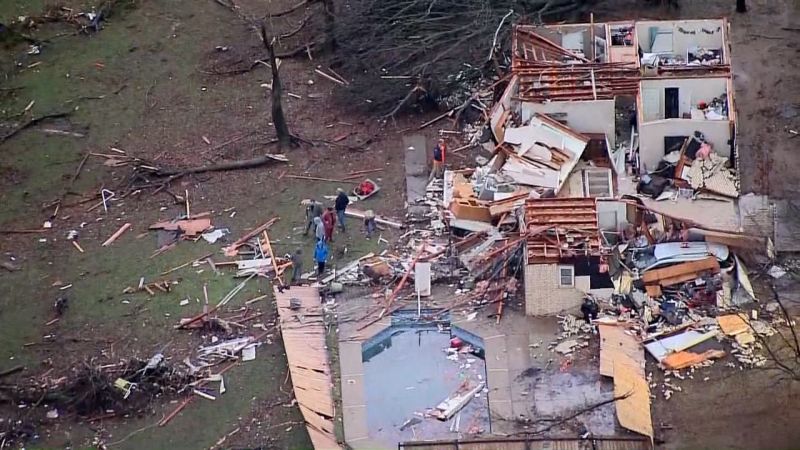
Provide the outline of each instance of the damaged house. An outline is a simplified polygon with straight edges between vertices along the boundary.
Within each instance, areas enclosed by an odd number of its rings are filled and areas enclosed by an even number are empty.
[[[578,307],[587,293],[609,298],[614,290],[608,263],[617,246],[639,239],[634,247],[651,252],[658,245],[682,239],[703,240],[717,238],[747,246],[763,246],[764,240],[742,242],[737,206],[739,178],[735,170],[735,115],[726,20],[649,21],[514,27],[512,42],[512,79],[488,117],[495,145],[492,158],[482,168],[447,174],[444,201],[449,208],[451,226],[471,231],[490,232],[517,227],[525,232],[524,265],[526,312],[532,315],[553,314]]]

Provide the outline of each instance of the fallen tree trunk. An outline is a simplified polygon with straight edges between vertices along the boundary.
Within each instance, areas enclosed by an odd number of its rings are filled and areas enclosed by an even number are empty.
[[[257,158],[233,161],[228,163],[224,163],[212,165],[201,166],[185,169],[163,170],[158,170],[154,175],[161,176],[181,176],[191,174],[210,172],[225,171],[254,168],[273,163],[284,162],[288,162],[288,158],[283,155],[278,155],[268,154]]]
[[[70,115],[73,111],[68,111],[64,112],[60,112],[48,114],[43,115],[38,117],[32,118],[25,122],[19,125],[8,133],[0,138],[0,144],[2,144],[9,139],[13,137],[20,132],[28,128],[36,125],[42,121],[49,119],[62,118]]]

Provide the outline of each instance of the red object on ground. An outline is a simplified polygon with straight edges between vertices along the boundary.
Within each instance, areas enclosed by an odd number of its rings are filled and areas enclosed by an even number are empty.
[[[371,182],[367,180],[365,180],[359,184],[358,189],[357,189],[359,194],[362,195],[367,195],[371,194],[374,190],[375,189],[375,185]]]
[[[455,337],[450,340],[450,347],[453,348],[461,348],[464,344],[464,343],[460,338],[456,337]]]

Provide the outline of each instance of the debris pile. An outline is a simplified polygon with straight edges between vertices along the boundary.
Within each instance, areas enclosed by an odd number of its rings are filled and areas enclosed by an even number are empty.
[[[739,179],[729,158],[720,155],[714,151],[712,145],[701,132],[697,131],[684,141],[680,148],[669,153],[664,157],[655,170],[643,175],[637,187],[638,192],[659,201],[681,198],[690,199],[712,199],[721,197],[720,201],[739,197]]]
[[[135,359],[109,364],[100,364],[90,361],[86,361],[74,368],[68,373],[60,377],[43,376],[26,383],[22,382],[13,386],[3,385],[0,389],[0,397],[14,403],[21,409],[42,406],[49,411],[58,411],[54,416],[73,414],[92,420],[99,416],[110,417],[149,412],[153,399],[160,397],[173,397],[189,389],[191,384],[201,378],[200,374],[194,374],[180,365],[176,365],[166,361],[163,354],[159,353],[148,360]]]

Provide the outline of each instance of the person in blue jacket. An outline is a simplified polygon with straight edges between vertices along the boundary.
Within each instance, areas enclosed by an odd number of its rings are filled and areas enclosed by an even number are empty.
[[[314,259],[317,263],[317,272],[318,278],[322,276],[325,270],[326,261],[328,257],[329,251],[327,244],[322,240],[318,240],[315,248],[314,255]]]

